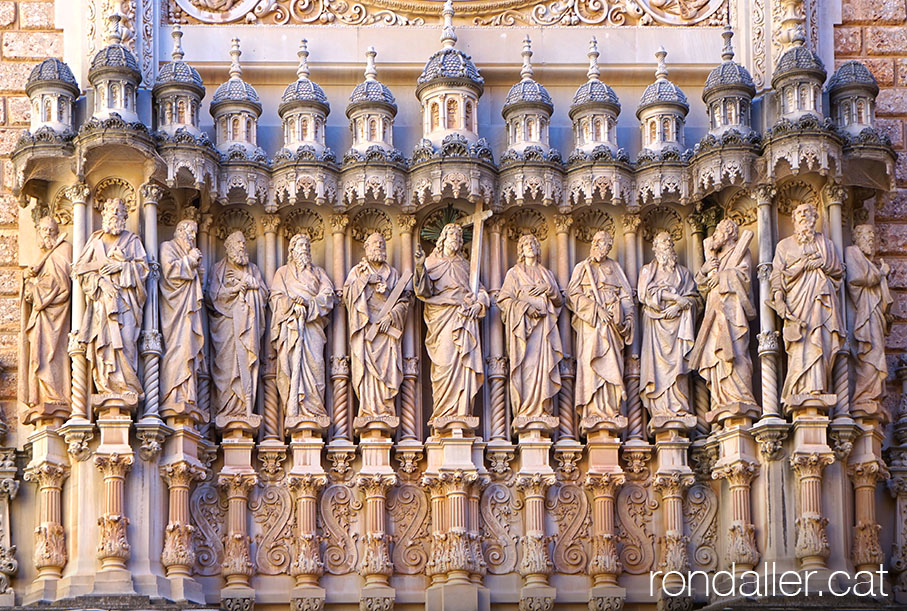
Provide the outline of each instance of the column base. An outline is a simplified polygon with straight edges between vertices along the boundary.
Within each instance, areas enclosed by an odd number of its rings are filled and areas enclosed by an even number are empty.
[[[183,576],[168,577],[170,588],[170,594],[169,599],[176,602],[188,602],[202,604],[206,603],[204,592],[201,585],[194,578]]]
[[[94,585],[93,594],[137,594],[134,587],[131,572],[125,569],[113,568],[96,573],[94,579]]]
[[[394,603],[396,596],[395,589],[389,586],[377,585],[363,587],[360,594],[360,611],[391,611],[394,607]]]
[[[60,584],[61,579],[51,578],[44,578],[33,581],[26,589],[22,602],[23,605],[31,605],[37,603],[48,603],[52,602],[58,598],[57,594]],[[13,606],[14,602],[9,605]]]
[[[663,594],[659,599],[656,607],[658,611],[692,611],[693,607],[693,597],[681,595],[679,596],[671,596]]]
[[[604,585],[602,586],[593,586],[590,591],[589,602],[589,611],[619,611],[623,608],[626,595],[626,589],[615,585]]]
[[[553,611],[557,591],[555,587],[544,584],[535,584],[533,585],[526,585],[521,588],[520,595],[519,609],[522,611]]]
[[[227,611],[252,611],[255,601],[255,590],[247,586],[234,586],[221,589],[221,607]]]
[[[133,581],[135,590],[138,594],[154,598],[170,598],[171,585],[166,577],[147,573],[143,575],[133,575]]]
[[[92,594],[95,579],[93,574],[89,575],[82,573],[62,578],[57,587],[58,599],[68,599]]]
[[[488,588],[472,583],[457,583],[449,584],[443,583],[430,586],[426,591],[425,611],[490,611],[490,594]]]
[[[292,589],[291,594],[291,611],[321,611],[324,607],[326,593],[325,589],[314,585],[297,586]]]

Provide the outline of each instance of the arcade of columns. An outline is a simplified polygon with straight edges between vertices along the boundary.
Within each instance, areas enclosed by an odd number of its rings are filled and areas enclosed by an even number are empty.
[[[28,81],[33,123],[13,154],[22,218],[36,246],[23,278],[20,402],[29,456],[20,478],[34,485],[30,531],[7,528],[23,500],[13,449],[3,449],[0,484],[0,601],[6,605],[132,594],[243,611],[253,608],[334,609],[620,609],[626,604],[685,610],[710,601],[699,584],[677,597],[650,596],[650,571],[801,570],[821,589],[832,571],[887,570],[898,598],[907,594],[907,404],[890,400],[891,391],[907,392],[907,365],[890,372],[903,388],[887,388],[888,264],[875,257],[874,213],[891,191],[895,154],[874,123],[876,84],[863,65],[850,61],[830,76],[808,46],[799,2],[784,2],[785,51],[775,66],[771,88],[757,97],[751,76],[735,59],[729,30],[721,62],[705,85],[710,132],[690,150],[684,143],[687,97],[670,81],[665,51],[637,110],[642,148],[634,161],[616,143],[617,97],[600,79],[597,43],[588,46],[588,74],[570,109],[575,149],[565,160],[549,146],[550,96],[533,77],[531,40],[523,43],[521,78],[503,105],[508,147],[497,161],[477,128],[483,77],[457,45],[451,2],[443,10],[442,44],[418,79],[423,138],[407,158],[393,147],[396,101],[378,77],[374,49],[347,109],[354,145],[341,159],[325,146],[326,94],[310,79],[307,43],[300,44],[297,76],[281,98],[282,148],[270,158],[256,143],[261,100],[242,76],[240,40],[232,41],[230,75],[210,101],[214,141],[200,127],[204,86],[183,55],[180,28],[173,28],[173,59],[157,71],[152,124],[141,123],[136,101],[142,70],[123,41],[122,14],[110,15],[106,43],[92,60],[86,102],[69,68],[57,59],[43,62]],[[887,480],[894,502],[879,494]],[[89,117],[77,125],[78,103]]]

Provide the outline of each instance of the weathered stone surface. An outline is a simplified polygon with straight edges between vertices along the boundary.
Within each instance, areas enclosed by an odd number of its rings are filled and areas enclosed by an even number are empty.
[[[904,155],[900,155],[897,160],[895,168],[896,181],[899,186],[907,186],[907,159]]]
[[[888,349],[899,350],[907,349],[907,323],[894,323],[892,327],[886,343]]]
[[[21,281],[21,272],[14,270],[0,270],[0,295],[18,295]]]
[[[907,106],[907,88],[891,88],[880,91],[877,101],[877,114],[881,116],[892,115],[903,115]]]
[[[0,128],[0,155],[8,155],[13,151],[18,140],[23,130],[15,128]]]
[[[17,297],[0,297],[0,326],[8,330],[14,330],[18,329],[20,320],[19,301]]]
[[[883,27],[869,27],[865,29],[865,45],[867,54],[872,55],[902,55],[907,47],[907,30],[902,27]]]
[[[20,27],[24,29],[50,29],[54,27],[54,7],[53,2],[22,2],[19,7],[20,17]]]
[[[893,24],[891,25],[902,23],[907,17],[907,11],[904,0],[845,0],[842,4],[842,19],[844,23]]]
[[[17,62],[0,62],[0,90],[5,91],[12,91],[20,94],[24,89],[29,75],[33,67],[33,63]]]
[[[4,59],[42,59],[48,57],[62,57],[63,47],[63,38],[61,33],[19,32],[8,32],[3,34],[2,50]]]
[[[907,224],[879,223],[878,228],[879,250],[880,254],[903,254],[907,248]]]
[[[18,261],[18,235],[5,230],[3,233],[0,233],[0,265],[6,265],[8,266],[17,265]]]
[[[892,142],[892,146],[896,149],[900,149],[903,148],[904,137],[903,126],[903,121],[900,119],[877,119],[877,127],[887,133]]]
[[[885,204],[876,210],[876,221],[880,220],[903,219],[907,218],[907,191],[903,190],[896,190],[891,196]]]
[[[0,28],[7,28],[14,24],[16,16],[16,3],[12,1],[4,1],[0,3]]]
[[[860,27],[837,27],[834,32],[835,47],[837,56],[847,56],[859,54],[862,47],[862,32]]]
[[[6,99],[8,108],[4,118],[8,120],[10,124],[29,124],[31,113],[31,107],[28,98],[24,96],[12,96]]]

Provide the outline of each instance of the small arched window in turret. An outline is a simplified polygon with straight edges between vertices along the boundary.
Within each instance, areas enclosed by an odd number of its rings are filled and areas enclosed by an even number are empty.
[[[538,141],[538,119],[535,117],[530,117],[527,124],[528,132],[528,141]]]
[[[749,126],[750,122],[749,117],[749,103],[745,100],[740,100],[740,122],[744,125]]]
[[[120,87],[118,83],[112,83],[111,88],[109,100],[110,100],[110,108],[120,108]]]
[[[657,124],[654,119],[650,120],[648,129],[649,137],[649,144],[654,144],[657,139]]]
[[[866,106],[865,101],[861,99],[857,101],[857,106],[856,104],[857,112],[856,110],[857,122],[860,124],[868,124],[869,122],[867,117]]]
[[[594,123],[595,139],[599,141],[603,140],[603,131],[602,122],[600,118],[595,118]]]
[[[473,103],[469,100],[467,100],[465,106],[465,128],[472,131],[476,131],[476,127],[474,123],[474,114]]]
[[[313,138],[314,140],[319,141],[321,136],[322,128],[322,122],[320,118],[316,117],[314,121]]]
[[[45,97],[44,100],[42,118],[43,122],[50,122],[52,119],[52,112],[51,101],[50,97]]]
[[[669,142],[674,140],[674,136],[672,127],[672,122],[670,118],[666,117],[662,119],[663,141]]]
[[[181,124],[187,123],[186,108],[186,104],[185,100],[178,100],[177,109],[177,122]]]
[[[433,102],[431,105],[430,114],[430,131],[434,131],[438,129],[440,123],[439,110],[439,106],[437,102]]]
[[[61,96],[56,99],[57,105],[57,121],[61,123],[65,122],[65,108],[68,102],[68,100],[65,96]]]
[[[728,125],[735,125],[738,123],[737,110],[737,100],[730,98],[725,101],[727,122]]]
[[[245,135],[246,141],[250,143],[254,143],[253,140],[253,121],[251,117],[247,117],[245,126],[246,128]]]
[[[784,104],[785,102],[784,113],[791,112],[796,109],[794,95],[794,87],[790,86],[785,89]]]
[[[382,125],[383,141],[389,144],[391,139],[390,136],[390,121],[386,120],[382,120]]]
[[[446,129],[456,129],[459,127],[458,116],[458,103],[456,99],[451,98],[446,101]]]
[[[590,120],[587,118],[582,121],[582,126],[583,140],[585,144],[592,141]]]
[[[221,118],[221,119],[218,125],[219,139],[222,141],[228,140],[227,135],[227,123],[226,118]]]
[[[804,84],[799,87],[800,110],[812,110],[812,102],[810,92],[810,88]]]
[[[290,117],[287,123],[288,127],[287,134],[285,137],[287,142],[289,142],[297,139],[297,123],[295,117]]]
[[[839,121],[844,125],[848,125],[851,121],[851,109],[849,101],[846,101],[840,105],[840,114]]]
[[[238,139],[241,132],[240,121],[239,117],[234,117],[232,120],[231,130],[228,139],[230,140],[234,140]]]
[[[131,109],[133,106],[132,102],[134,94],[134,87],[127,84],[124,89],[124,100],[123,105],[126,110]]]
[[[377,120],[374,117],[369,120],[369,141],[373,142],[378,140]]]

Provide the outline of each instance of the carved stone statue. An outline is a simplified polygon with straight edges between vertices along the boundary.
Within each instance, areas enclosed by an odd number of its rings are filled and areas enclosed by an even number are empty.
[[[209,287],[209,324],[212,343],[212,369],[213,393],[217,427],[224,427],[237,419],[256,424],[259,417],[252,418],[259,379],[261,346],[266,324],[265,314],[268,292],[264,279],[258,267],[249,261],[243,232],[235,231],[225,241],[226,257],[214,265]]]
[[[130,407],[135,406],[142,393],[141,383],[137,375],[138,357],[137,343],[141,329],[143,308],[146,300],[146,281],[149,271],[145,250],[138,236],[126,229],[127,209],[122,199],[116,198],[105,201],[102,212],[102,229],[93,233],[85,245],[74,266],[73,273],[80,283],[86,298],[86,307],[79,334],[79,341],[85,344],[96,392],[101,401],[115,397],[123,401]]]
[[[469,265],[460,252],[463,244],[462,229],[458,224],[448,224],[443,228],[432,253],[426,258],[418,246],[415,253],[414,290],[417,298],[424,302],[424,316],[427,327],[425,346],[432,363],[431,373],[433,410],[432,421],[442,418],[464,418],[471,416],[472,402],[484,379],[484,367],[479,332],[479,319],[485,316],[489,303],[488,295],[482,286],[475,295],[469,287]]]
[[[207,421],[207,415],[200,412],[197,403],[198,375],[205,365],[204,346],[202,272],[200,265],[203,255],[196,245],[197,223],[192,220],[182,220],[176,226],[174,240],[161,243],[160,252],[161,275],[160,286],[161,302],[160,306],[161,326],[166,357],[161,362],[160,383],[163,397],[161,404],[162,412],[166,415],[191,415],[199,422]]]
[[[563,353],[557,322],[563,299],[553,273],[540,263],[541,247],[538,239],[531,234],[520,237],[517,248],[519,262],[508,271],[497,298],[506,331],[507,348],[510,365],[510,394],[516,429],[522,428],[524,422],[532,423],[551,416],[553,399],[561,388],[559,366]]]
[[[382,233],[373,233],[365,240],[365,257],[350,270],[343,288],[343,298],[349,315],[350,352],[358,357],[351,359],[353,387],[359,400],[359,418],[395,418],[394,401],[403,379],[401,343],[406,314],[412,295],[408,288],[410,277],[401,280],[399,272],[387,263],[386,244]]]
[[[817,210],[814,205],[806,203],[798,206],[793,213],[795,235],[782,239],[777,245],[771,274],[772,306],[783,320],[783,336],[788,358],[788,371],[782,391],[782,401],[789,407],[798,407],[811,398],[827,406],[834,404],[831,379],[835,359],[844,345],[845,329],[840,309],[838,292],[843,275],[842,265],[832,242],[816,230]]]
[[[576,333],[577,370],[576,374],[575,403],[583,428],[588,429],[603,421],[619,424],[621,402],[626,396],[624,381],[624,346],[632,344],[635,331],[635,311],[630,284],[625,274],[617,262],[607,258],[614,240],[608,231],[599,231],[593,236],[589,257],[574,268],[567,293],[568,307],[573,312],[572,325]]]
[[[703,319],[690,360],[690,366],[699,371],[711,393],[710,420],[723,414],[758,416],[759,412],[752,390],[752,363],[749,351],[749,322],[756,314],[751,295],[752,256],[749,247],[754,234],[746,229],[740,232],[734,220],[726,219],[719,222],[712,236],[704,240],[705,262],[696,275],[696,282],[707,295]]]
[[[847,286],[854,313],[852,350],[855,367],[855,385],[852,402],[855,407],[871,414],[876,412],[883,397],[888,370],[885,352],[885,338],[891,323],[890,309],[892,300],[888,284],[889,266],[883,259],[878,266],[872,261],[876,251],[875,227],[863,224],[854,228],[855,245],[845,248]]]
[[[37,230],[41,256],[38,261],[24,270],[21,291],[21,309],[22,333],[20,342],[21,358],[19,397],[30,408],[24,423],[31,424],[37,418],[67,415],[70,410],[70,365],[67,349],[68,336],[70,329],[70,308],[72,247],[59,232],[58,224],[51,216],[39,219]]]
[[[329,422],[324,400],[325,382],[325,329],[328,315],[335,305],[334,286],[324,270],[312,263],[309,235],[302,233],[291,238],[289,250],[290,262],[277,270],[272,283],[270,304],[272,313],[270,339],[276,359],[277,386],[281,404],[285,406],[288,429],[300,419],[313,422],[324,428]]]
[[[673,240],[669,233],[661,232],[652,240],[655,259],[641,268],[638,284],[638,292],[643,313],[643,334],[640,358],[640,377],[641,399],[653,418],[653,425],[660,419],[689,416],[690,398],[689,378],[691,354],[695,340],[696,307],[700,300],[692,274],[686,267],[678,263]]]

